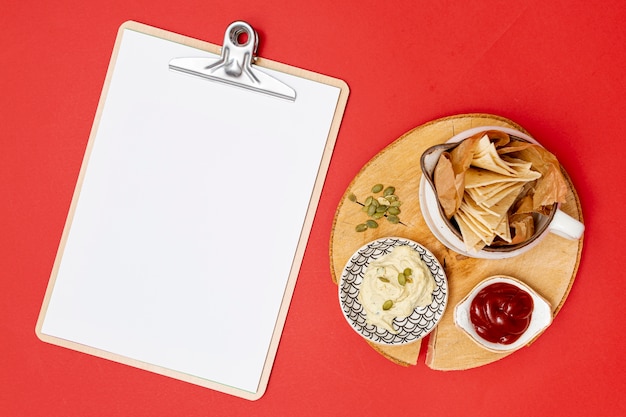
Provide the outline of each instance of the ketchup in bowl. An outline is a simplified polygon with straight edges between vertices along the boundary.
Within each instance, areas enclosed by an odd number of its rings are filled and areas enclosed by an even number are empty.
[[[470,320],[478,335],[490,342],[506,345],[514,343],[529,328],[534,306],[533,299],[530,294],[517,286],[503,282],[498,282],[489,285],[479,291],[471,303],[469,312]]]

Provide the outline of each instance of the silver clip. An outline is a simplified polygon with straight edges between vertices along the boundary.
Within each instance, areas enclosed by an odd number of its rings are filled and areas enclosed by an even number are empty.
[[[216,81],[222,82],[293,101],[297,98],[295,90],[252,65],[256,58],[256,53],[258,45],[258,37],[256,32],[247,22],[237,21],[230,24],[226,30],[220,58],[174,58],[169,63],[170,69]]]

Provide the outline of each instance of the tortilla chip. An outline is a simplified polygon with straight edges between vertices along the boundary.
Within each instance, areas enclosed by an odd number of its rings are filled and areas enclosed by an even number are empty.
[[[507,133],[500,131],[491,130],[486,132],[486,134],[489,138],[492,143],[496,146],[496,148],[502,147],[508,144],[511,140],[510,136]]]
[[[496,173],[482,169],[470,168],[465,172],[465,187],[470,188],[479,187],[498,183],[509,182],[526,182],[534,180],[541,176],[540,172],[530,171],[524,176],[519,176],[513,177]]]
[[[522,185],[518,186],[520,187],[515,187],[505,190],[506,191],[500,200],[488,207],[489,211],[501,217],[506,217],[509,210],[518,198]]]
[[[498,154],[502,155],[523,150],[534,145],[534,144],[524,141],[517,140],[513,140],[505,146],[497,148]]]
[[[478,187],[468,188],[467,191],[471,190],[475,194],[480,196],[484,200],[492,197],[506,189],[519,182],[502,182],[500,183],[496,183]]]
[[[476,150],[472,159],[471,164],[472,166],[480,168],[505,175],[515,175],[516,171],[508,165],[505,161],[501,159],[497,152],[494,144],[490,142],[488,136],[486,135],[480,138],[476,146]]]
[[[455,219],[459,218],[463,220],[468,227],[481,239],[483,245],[489,245],[492,241],[492,235],[483,225],[479,223],[475,217],[471,216],[464,212],[460,211],[455,215]]]
[[[490,245],[496,236],[499,236],[510,242],[510,232],[508,224],[508,210],[514,202],[517,197],[517,192],[512,191],[502,201],[490,208],[484,208],[473,201],[469,195],[466,197],[459,210],[461,212],[467,216],[469,220],[481,227],[481,231],[484,231],[483,240],[486,244]]]
[[[511,228],[509,222],[509,217],[504,215],[503,220],[501,223],[495,231],[496,235],[505,241],[505,242],[510,243],[512,242]]]
[[[532,163],[523,161],[515,158],[510,158],[505,156],[501,159],[506,163],[510,170],[514,172],[514,175],[523,176],[527,175],[527,173],[531,171],[532,167]]]
[[[518,196],[523,187],[523,183],[503,183],[499,185],[497,192],[486,195],[481,195],[475,187],[467,190],[470,195],[477,203],[479,205],[484,208],[489,208],[498,203],[511,194]]]
[[[480,250],[492,242],[492,237],[488,230],[484,226],[479,224],[476,219],[470,216],[466,213],[460,210],[455,215],[455,219],[459,224],[463,224],[466,229],[464,234],[462,230],[463,240],[465,242],[467,238],[466,249],[471,250]],[[478,243],[475,239],[478,238]]]
[[[458,213],[463,214],[466,218],[468,224],[475,227],[475,232],[480,235],[482,240],[486,243],[490,242],[493,239],[494,231],[500,223],[502,219],[500,216],[488,213],[484,211],[472,204],[466,201],[464,201],[459,209]]]
[[[484,248],[485,244],[481,237],[473,231],[465,221],[462,215],[460,216],[457,214],[455,217],[463,238],[464,243],[467,251],[472,252],[477,252]]]

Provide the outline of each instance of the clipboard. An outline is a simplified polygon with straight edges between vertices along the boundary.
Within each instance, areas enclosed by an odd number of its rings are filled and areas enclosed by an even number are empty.
[[[234,22],[225,32],[223,47],[130,21],[120,27],[71,205],[36,327],[36,335],[43,341],[251,400],[260,399],[266,389],[349,92],[345,81],[257,57],[258,34],[246,22]]]

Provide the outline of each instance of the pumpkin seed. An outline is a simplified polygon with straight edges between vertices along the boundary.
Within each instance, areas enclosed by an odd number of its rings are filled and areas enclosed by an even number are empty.
[[[386,196],[393,195],[395,192],[395,187],[391,186],[389,186],[384,190],[383,195]]]
[[[379,276],[378,279],[383,282],[388,283],[390,282],[389,279],[385,278],[386,277]]]
[[[373,198],[374,197],[371,196],[367,197],[364,203],[365,206],[368,206],[372,204]]]
[[[377,184],[373,186],[371,190],[373,193],[377,193],[384,189],[382,184]]]
[[[393,305],[393,301],[391,300],[386,300],[383,304],[382,308],[384,309],[382,310],[389,310]]]
[[[388,218],[387,219],[390,223],[395,224],[399,223],[399,219],[398,216],[394,215],[390,215],[386,217]]]
[[[403,272],[404,275],[408,277],[408,276],[412,276],[412,269],[410,268],[405,268]]]
[[[368,228],[376,228],[378,227],[378,223],[374,220],[367,220],[365,224],[366,224]]]
[[[374,219],[378,219],[382,218],[385,214],[384,212],[376,212],[370,216]]]
[[[368,229],[368,226],[365,224],[360,224],[355,227],[356,232],[363,232]]]
[[[367,212],[369,216],[371,216],[377,212],[377,207],[373,205],[369,205],[368,208]]]
[[[382,205],[377,207],[376,208],[376,212],[381,213],[385,213],[387,210],[387,206]]]
[[[402,286],[404,286],[406,283],[406,277],[404,273],[399,273],[398,276],[398,283]]]
[[[357,199],[355,194],[351,193],[349,193],[348,198],[350,201],[355,202],[356,202]]]
[[[396,206],[390,206],[388,209],[388,213],[392,215],[396,215],[400,214],[400,209]]]

